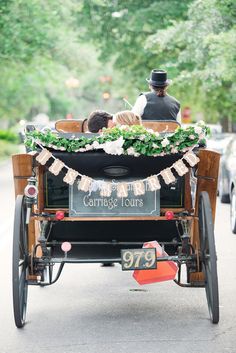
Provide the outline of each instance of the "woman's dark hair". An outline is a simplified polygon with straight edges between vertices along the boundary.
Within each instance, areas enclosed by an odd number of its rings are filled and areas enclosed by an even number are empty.
[[[108,126],[108,121],[113,119],[112,115],[104,111],[100,110],[96,110],[91,113],[88,120],[88,130],[93,133],[97,133],[100,130],[105,127],[106,129]]]
[[[162,97],[166,96],[166,92],[168,85],[167,85],[163,87],[161,87],[151,86],[155,92],[156,92],[157,96]]]

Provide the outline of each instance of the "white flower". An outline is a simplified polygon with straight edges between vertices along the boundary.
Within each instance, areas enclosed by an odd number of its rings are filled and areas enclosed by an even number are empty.
[[[154,143],[152,145],[153,148],[158,148],[158,145]]]
[[[80,147],[79,152],[85,152],[87,150],[85,148],[81,148]]]
[[[154,132],[155,136],[158,137],[160,136],[159,132],[155,131],[157,132]]]
[[[154,133],[153,129],[147,128],[146,131],[150,133]]]
[[[196,132],[199,136],[202,132],[202,127],[199,126],[195,126],[194,128],[195,134]]]
[[[143,141],[145,139],[145,135],[140,135],[139,138],[139,140]]]
[[[120,155],[124,152],[122,147],[124,142],[122,135],[118,140],[114,141],[108,141],[104,143],[104,147],[103,148],[106,153],[116,155]]]
[[[165,137],[161,143],[162,146],[165,147],[171,142],[166,138]]]
[[[205,138],[205,137],[204,133],[203,133],[199,135],[199,140],[201,140]]]
[[[194,140],[195,138],[195,137],[192,133],[190,136],[189,134],[189,139]]]
[[[93,146],[89,144],[86,144],[85,147],[86,151],[92,150],[93,148]]]
[[[127,154],[130,155],[135,155],[135,153],[136,153],[134,148],[133,147],[129,147],[127,150]]]
[[[201,119],[198,123],[198,125],[205,126],[205,122],[202,120]]]
[[[178,153],[178,152],[177,148],[173,147],[171,150],[172,155],[173,154]]]
[[[93,148],[95,149],[99,149],[100,147],[100,145],[98,141],[94,141],[92,144]]]
[[[134,153],[134,157],[139,157],[140,155],[140,153],[136,153],[138,152]]]

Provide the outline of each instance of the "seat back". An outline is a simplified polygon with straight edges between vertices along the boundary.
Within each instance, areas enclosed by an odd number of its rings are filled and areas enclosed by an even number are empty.
[[[84,125],[83,120],[77,120],[69,119],[71,120],[64,119],[62,120],[58,120],[55,124],[55,128],[58,132],[63,133],[73,133],[84,132]],[[180,125],[177,121],[166,120],[158,121],[149,120],[144,120],[142,123],[145,128],[149,128],[155,131],[162,132],[172,132],[176,130]],[[86,126],[85,129],[86,131]]]
[[[177,121],[165,120],[160,121],[156,121],[150,120],[151,121],[145,120],[143,120],[142,123],[145,128],[148,128],[158,132],[174,132],[180,125]]]
[[[59,132],[64,133],[73,133],[82,132],[83,121],[81,120],[77,120],[69,119],[71,120],[64,119],[62,120],[60,120],[56,121],[55,125],[55,129]]]

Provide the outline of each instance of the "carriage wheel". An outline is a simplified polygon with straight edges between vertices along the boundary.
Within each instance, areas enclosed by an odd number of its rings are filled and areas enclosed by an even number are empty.
[[[22,195],[18,195],[16,200],[15,209],[14,223],[13,244],[13,255],[12,274],[13,296],[13,303],[15,324],[19,328],[23,327],[25,323],[27,301],[28,285],[27,281],[28,269],[28,228],[26,224],[26,206],[24,202],[24,198]]]
[[[212,214],[211,206],[208,193],[204,191],[205,192],[201,192],[199,202],[199,230],[200,240],[201,256],[203,270],[205,277],[205,286],[206,294],[211,321],[215,324],[219,322],[219,304],[218,283],[217,270],[216,261],[217,261],[215,245]]]

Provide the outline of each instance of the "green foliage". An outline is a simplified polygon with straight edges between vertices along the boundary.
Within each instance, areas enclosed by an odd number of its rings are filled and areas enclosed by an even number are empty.
[[[19,146],[14,143],[5,140],[1,140],[0,138],[0,160],[3,160],[9,158],[12,154],[16,153],[19,153]]]
[[[15,59],[19,61],[29,62],[36,55],[51,55],[58,38],[56,28],[60,26],[64,27],[64,21],[67,24],[71,24],[73,20],[70,15],[74,4],[72,0],[63,1],[64,6],[60,6],[61,1],[49,0],[32,0],[28,1],[20,0],[13,0],[9,1],[0,1],[0,27],[1,29],[0,36],[1,58],[9,60],[10,59]]]
[[[188,105],[197,106],[198,110],[203,110],[208,121],[216,121],[224,117],[227,117],[232,120],[236,120],[236,108],[234,103],[236,100],[235,89],[235,79],[236,71],[235,67],[236,55],[236,46],[235,41],[236,29],[233,25],[236,19],[235,2],[230,1],[206,0],[205,1],[195,0],[189,8],[187,20],[175,23],[166,30],[157,31],[155,35],[149,38],[146,45],[150,50],[155,52],[158,58],[161,58],[164,49],[165,51],[165,66],[171,70],[177,72],[175,83],[175,88],[179,93],[180,100],[184,101],[188,100]]]
[[[170,88],[170,93],[176,95],[184,105],[192,106],[192,110],[205,112],[205,118],[209,121],[216,121],[223,117],[227,117],[232,120],[236,120],[236,108],[235,104],[236,50],[235,46],[236,28],[236,2],[232,0],[155,1],[118,1],[114,2],[90,0],[83,2],[78,11],[78,22],[85,28],[83,34],[86,40],[92,39],[101,51],[101,59],[106,60],[111,57],[115,59],[115,65],[126,72],[127,81],[131,82],[141,91],[146,89],[145,79],[152,68],[166,68],[170,77],[174,80],[174,84]]]
[[[17,134],[13,132],[6,130],[0,130],[0,140],[3,140],[15,143],[18,143],[19,142],[19,138]]]
[[[47,113],[52,120],[65,117],[66,113],[72,113],[74,117],[84,118],[94,109],[98,108],[112,111],[123,110],[122,97],[127,97],[132,104],[140,91],[147,90],[146,78],[153,67],[167,69],[169,77],[173,79],[173,84],[169,88],[170,94],[176,95],[183,105],[191,106],[193,111],[203,111],[207,121],[216,121],[220,118],[227,118],[236,121],[236,87],[235,83],[236,71],[236,26],[236,0],[141,0],[129,1],[117,0],[113,1],[103,0],[0,0],[0,119],[8,120],[13,122],[22,118],[30,120],[38,113]],[[79,78],[79,86],[75,88],[69,87],[64,83],[71,77]],[[110,75],[113,82],[103,84],[98,78]],[[111,94],[110,101],[103,101],[102,94],[105,90]]]
[[[157,65],[155,54],[145,48],[144,45],[147,37],[153,34],[160,28],[166,28],[172,24],[173,20],[177,20],[185,18],[190,0],[181,1],[175,0],[157,0],[159,1],[145,0],[127,1],[117,0],[116,2],[91,0],[82,2],[77,14],[78,24],[83,30],[83,37],[86,41],[90,41],[94,42],[101,52],[100,59],[106,61],[111,58],[115,58],[115,64],[118,69],[125,70],[127,79],[128,76],[134,82],[142,87],[144,79],[151,68],[153,68],[153,62]]]
[[[98,54],[95,49],[80,41],[81,32],[75,22],[75,10],[79,6],[77,0],[66,0],[62,1],[50,0],[31,0],[27,1],[21,0],[1,1],[0,6],[0,91],[0,119],[8,120],[13,122],[22,119],[30,120],[39,113],[47,113],[52,120],[61,119],[68,113],[72,113],[74,117],[84,118],[92,110],[100,106],[104,103],[102,99],[102,88],[99,81],[99,75],[110,74],[111,65],[101,65],[97,59]],[[72,77],[78,78],[79,83],[78,87],[73,88],[66,86],[66,81]]]
[[[27,133],[25,144],[30,150],[37,150],[37,146],[43,146],[48,148],[70,152],[85,152],[90,150],[103,149],[106,151],[107,143],[121,139],[123,143],[122,146],[124,154],[128,154],[136,156],[142,155],[151,156],[163,155],[173,153],[184,152],[188,149],[198,145],[199,142],[205,139],[210,133],[209,128],[201,121],[197,126],[190,126],[185,129],[179,128],[173,133],[160,134],[142,126],[127,126],[115,127],[111,129],[104,129],[103,134],[95,137],[84,136],[80,137],[73,137],[70,139],[63,138],[50,131],[42,132],[35,130]]]

